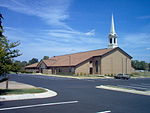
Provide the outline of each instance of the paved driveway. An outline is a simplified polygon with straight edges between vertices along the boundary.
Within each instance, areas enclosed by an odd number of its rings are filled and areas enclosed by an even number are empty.
[[[107,113],[107,112],[114,113],[150,113],[149,105],[150,101],[150,96],[146,96],[134,94],[113,91],[101,89],[96,89],[95,86],[102,85],[121,85],[125,86],[134,85],[132,84],[140,85],[144,84],[145,86],[150,83],[150,79],[135,79],[125,80],[105,79],[101,79],[89,80],[91,79],[81,80],[64,78],[52,77],[43,76],[31,75],[24,75],[16,76],[18,75],[15,75],[11,76],[11,80],[14,80],[20,82],[26,83],[40,87],[44,87],[55,91],[58,93],[58,96],[51,98],[42,99],[26,100],[3,102],[0,103],[0,113],[24,113],[28,112],[35,113],[85,113],[96,113],[100,112]],[[17,109],[9,109],[3,110],[1,109],[8,108],[13,108],[15,107]]]

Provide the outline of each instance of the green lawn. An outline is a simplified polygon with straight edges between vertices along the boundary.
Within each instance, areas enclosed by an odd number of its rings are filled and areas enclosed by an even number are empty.
[[[41,93],[46,92],[46,90],[41,88],[31,88],[33,89],[29,88],[31,89],[0,89],[0,95],[6,95],[19,94],[24,94],[37,93]]]
[[[136,73],[132,73],[131,76],[134,77],[150,77],[150,72],[134,72]]]

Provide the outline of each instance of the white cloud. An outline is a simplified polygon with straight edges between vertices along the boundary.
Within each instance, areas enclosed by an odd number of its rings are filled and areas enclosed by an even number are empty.
[[[122,46],[136,48],[141,47],[145,47],[149,46],[150,38],[150,34],[148,33],[136,33],[132,34],[127,34],[124,36],[123,37],[121,40],[124,40],[121,42],[123,42]]]
[[[21,45],[17,48],[20,49],[23,54],[23,55],[17,58],[19,60],[28,60],[34,57],[40,59],[45,55],[51,56],[56,55],[60,55],[78,52],[95,49],[94,47],[97,46],[100,48],[101,47],[103,48],[105,43],[104,42],[103,40],[94,38],[86,38],[91,36],[88,34],[76,31],[66,30],[62,29],[48,30],[43,30],[32,33],[33,32],[26,32],[20,29],[9,27],[4,28],[6,29],[5,35],[12,41],[16,41],[19,40],[21,41]]]
[[[95,30],[92,30],[88,32],[82,32],[75,30],[69,26],[65,23],[65,20],[69,18],[69,13],[68,9],[72,1],[73,0],[42,0],[44,1],[38,0],[5,0],[4,2],[0,1],[0,5],[1,7],[5,7],[11,10],[22,13],[26,14],[31,15],[37,16],[41,18],[45,21],[50,25],[54,27],[55,29],[48,30],[49,34],[49,36],[55,37],[68,38],[75,37],[77,38],[83,36],[87,37],[94,36],[95,34]],[[10,29],[9,27],[8,29]]]
[[[6,31],[6,36],[8,36],[8,39],[13,40],[20,40],[21,42],[21,46],[20,44],[19,48],[23,54],[19,59],[28,60],[34,57],[41,58],[45,55],[51,56],[78,52],[85,51],[91,49],[96,49],[93,47],[97,46],[99,48],[103,48],[106,43],[103,39],[91,38],[96,35],[95,34],[95,30],[90,30],[87,32],[83,32],[76,30],[75,30],[68,25],[65,21],[69,18],[69,13],[68,9],[72,1],[73,0],[3,0],[5,1],[0,1],[0,6],[3,7],[7,8],[11,10],[25,14],[30,15],[36,16],[47,22],[53,29],[51,29],[38,31],[37,32],[35,28],[34,31],[30,30],[30,32],[26,32],[25,29],[16,28],[10,27],[5,27]]]
[[[147,16],[140,16],[136,18],[138,19],[150,19],[150,15],[145,15]]]
[[[68,9],[70,5],[71,1],[72,0],[2,0],[0,2],[0,6],[3,7],[5,7],[11,10],[22,13],[26,14],[31,15],[37,16],[41,18],[49,24],[56,27],[61,27],[69,29],[72,29],[63,21],[69,18],[69,14]]]
[[[150,50],[150,48],[146,48],[146,50]]]
[[[88,32],[85,32],[85,33],[73,30],[66,30],[60,29],[57,29],[53,30],[47,30],[48,34],[51,36],[59,37],[63,38],[67,38],[76,37],[78,40],[78,37],[82,36],[86,37],[90,37],[95,35],[95,30],[92,30]]]
[[[85,35],[90,36],[94,36],[95,34],[95,30],[94,29],[86,33],[85,34]]]

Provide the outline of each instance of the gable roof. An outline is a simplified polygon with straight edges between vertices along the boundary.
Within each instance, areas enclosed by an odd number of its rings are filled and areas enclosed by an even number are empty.
[[[64,55],[60,56],[56,56],[52,57],[47,60],[43,60],[43,61],[48,67],[63,66],[75,66],[92,57],[97,56],[101,56],[107,53],[112,50],[114,49],[99,49],[97,50],[82,52],[71,54]]]
[[[36,68],[38,64],[39,63],[35,63],[27,66],[24,67],[27,68]]]
[[[33,64],[25,67],[28,68],[35,68],[39,66],[42,62],[48,67],[66,66],[76,66],[81,63],[93,57],[99,56],[103,56],[107,55],[116,50],[119,50],[124,54],[130,58],[132,58],[131,56],[126,53],[126,52],[121,49],[122,48],[116,47],[118,48],[113,48],[107,49],[109,48],[104,49],[100,49],[91,51],[82,52],[70,54],[59,56],[55,56],[50,58],[46,60],[42,60],[38,63]]]

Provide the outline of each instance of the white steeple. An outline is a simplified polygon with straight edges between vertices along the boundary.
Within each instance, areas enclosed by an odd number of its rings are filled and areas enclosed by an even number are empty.
[[[110,30],[111,35],[112,34],[116,34],[115,31],[114,22],[114,18],[112,13],[111,27]]]
[[[108,35],[109,39],[108,48],[113,48],[118,47],[117,40],[117,35],[115,31],[114,18],[112,13],[112,15],[111,26],[109,36]]]

